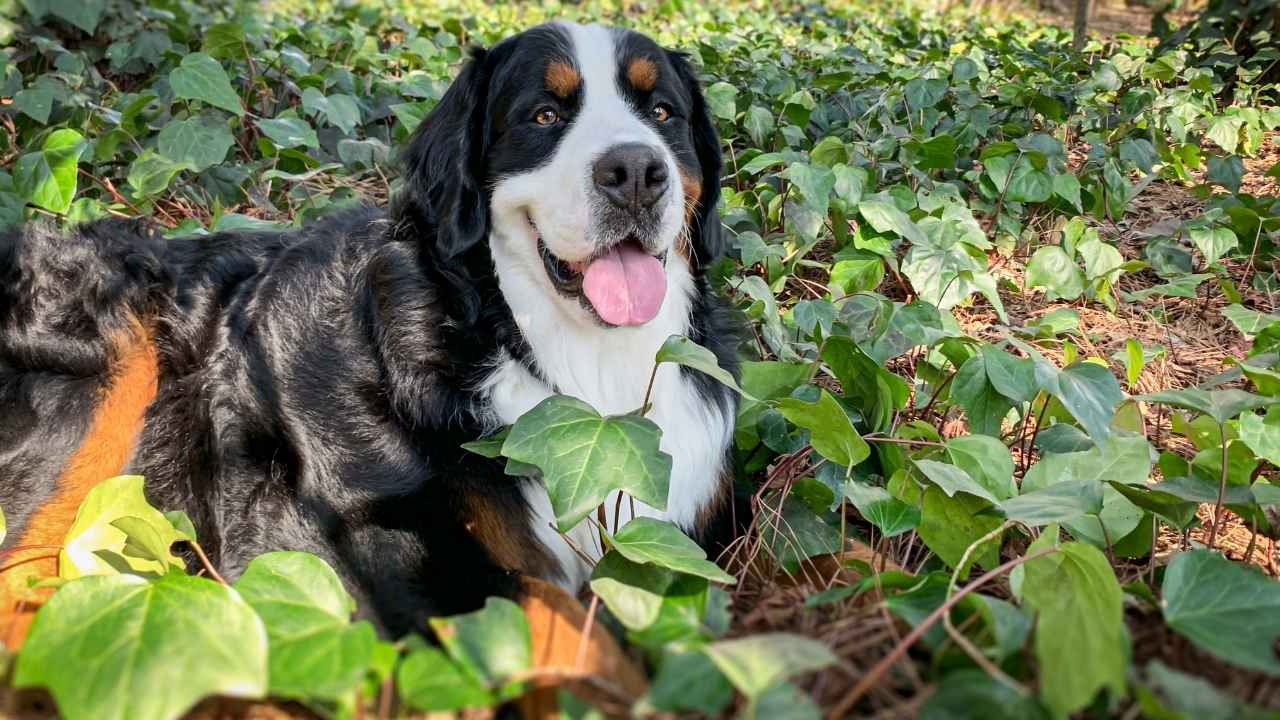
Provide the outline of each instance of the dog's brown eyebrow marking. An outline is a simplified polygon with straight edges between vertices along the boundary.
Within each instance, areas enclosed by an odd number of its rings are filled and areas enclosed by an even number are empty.
[[[655,63],[648,57],[638,56],[631,59],[627,64],[626,75],[628,82],[637,89],[646,92],[650,91],[655,87],[658,74],[658,69]]]
[[[558,97],[567,98],[575,92],[581,84],[581,77],[578,71],[569,63],[560,60],[556,60],[549,63],[546,68],[544,80],[547,88]]]

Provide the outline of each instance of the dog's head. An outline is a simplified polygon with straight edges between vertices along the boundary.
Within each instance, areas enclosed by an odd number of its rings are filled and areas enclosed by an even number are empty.
[[[621,29],[556,23],[533,28],[485,50],[477,50],[443,98],[414,134],[404,157],[407,185],[396,211],[398,219],[432,235],[427,250],[433,263],[464,293],[474,276],[498,264],[499,272],[521,276],[520,283],[556,297],[555,305],[572,319],[610,326],[644,324],[655,316],[663,303],[673,263],[684,263],[683,273],[699,274],[722,250],[721,228],[715,209],[719,198],[720,144],[693,71],[682,55],[662,48],[645,36]]]

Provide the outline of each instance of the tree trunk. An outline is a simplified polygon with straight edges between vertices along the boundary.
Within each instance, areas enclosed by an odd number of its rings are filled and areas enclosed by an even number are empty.
[[[1078,51],[1083,47],[1086,41],[1087,26],[1089,11],[1089,0],[1075,0],[1073,48]]]

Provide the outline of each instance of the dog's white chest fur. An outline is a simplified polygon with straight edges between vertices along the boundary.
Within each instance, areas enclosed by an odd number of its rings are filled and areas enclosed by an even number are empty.
[[[658,317],[644,326],[609,328],[566,321],[552,304],[564,299],[550,297],[536,285],[536,279],[519,272],[498,272],[503,291],[537,364],[555,388],[530,373],[523,364],[500,356],[484,387],[494,420],[511,425],[518,417],[555,392],[584,400],[605,415],[623,414],[641,407],[657,350],[670,335],[687,333],[692,281],[683,262],[668,262],[668,293]],[[692,529],[700,510],[716,498],[733,422],[712,399],[704,398],[676,365],[666,363],[658,369],[650,399],[652,407],[647,416],[662,429],[660,448],[673,457],[667,510],[663,511],[625,499],[618,505],[616,492],[605,503],[609,529],[630,519],[633,505],[636,515],[668,519],[685,529]],[[553,529],[554,518],[544,485],[530,482],[526,491],[538,537],[555,554],[566,576],[565,586],[576,591],[591,571],[569,543],[596,560],[602,553],[597,535],[585,520],[568,534],[569,542]],[[500,251],[494,254],[500,271],[505,263]],[[621,518],[615,521],[614,508],[620,508]]]

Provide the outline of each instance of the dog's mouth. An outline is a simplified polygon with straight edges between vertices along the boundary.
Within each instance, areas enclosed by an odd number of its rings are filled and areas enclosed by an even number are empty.
[[[602,323],[612,326],[645,324],[654,318],[661,308],[666,292],[665,251],[657,256],[650,254],[633,235],[584,260],[573,262],[560,259],[548,248],[531,217],[529,223],[534,232],[539,252],[547,275],[557,292],[567,297],[576,298]]]

